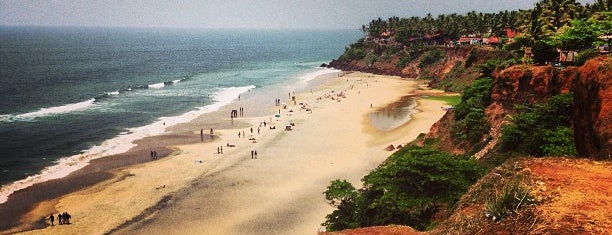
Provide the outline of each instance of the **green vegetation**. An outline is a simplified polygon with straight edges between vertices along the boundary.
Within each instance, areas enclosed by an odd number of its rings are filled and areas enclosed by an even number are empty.
[[[459,95],[455,95],[451,96],[430,96],[422,97],[426,99],[433,100],[442,101],[447,103],[449,105],[455,106],[461,102],[461,98],[463,98]]]
[[[491,102],[490,98],[492,85],[492,79],[487,77],[477,79],[470,87],[465,89],[460,103],[455,108],[455,122],[451,128],[454,135],[460,139],[467,140],[473,143],[478,142],[484,134],[488,132],[490,126],[484,116],[484,110]]]
[[[429,65],[431,65],[443,58],[444,58],[445,54],[444,52],[438,49],[431,49],[433,50],[428,50],[423,56],[420,61],[419,65],[419,68],[423,68]]]
[[[433,16],[429,13],[424,17],[414,17],[406,18],[392,17],[385,20],[379,18],[366,25],[362,25],[361,29],[369,39],[375,38],[383,40],[381,44],[389,43],[395,45],[391,50],[401,58],[397,63],[397,67],[405,66],[409,61],[416,59],[420,54],[405,53],[415,47],[420,47],[445,43],[449,40],[455,41],[463,36],[474,35],[485,37],[498,36],[501,44],[495,47],[514,52],[517,57],[523,57],[525,48],[529,47],[533,48],[533,58],[525,57],[522,61],[543,64],[556,60],[559,56],[556,49],[575,51],[579,52],[590,49],[605,42],[598,37],[609,33],[612,26],[612,6],[608,0],[597,0],[592,4],[582,4],[574,0],[542,0],[535,4],[533,9],[513,11],[501,11],[497,13],[481,13],[473,11],[462,15],[458,14],[453,14]],[[437,55],[431,54],[420,62],[420,68],[436,61]],[[471,67],[477,58],[474,54],[469,54],[464,65],[467,68]],[[365,58],[357,51],[350,51],[357,58]]]
[[[495,197],[487,200],[485,213],[486,217],[494,221],[498,221],[504,218],[512,215],[518,213],[519,210],[525,206],[535,204],[535,200],[533,196],[529,195],[531,190],[525,187],[521,186],[521,182],[520,179],[515,179],[504,186],[501,192],[497,193]]]
[[[366,55],[364,45],[364,41],[365,40],[361,39],[359,41],[355,43],[350,45],[350,47],[345,48],[345,52],[344,53],[340,58],[342,60],[359,60],[364,59]]]
[[[339,180],[333,181],[324,193],[326,198],[337,209],[327,216],[323,224],[330,231],[334,231],[351,228],[379,225],[394,224],[408,225],[423,230],[430,225],[432,216],[442,207],[451,207],[472,184],[483,175],[484,171],[475,160],[466,159],[446,153],[424,147],[407,147],[391,155],[383,164],[362,179],[364,185],[362,189],[357,190],[348,182]]]
[[[396,67],[400,68],[404,68],[406,65],[412,61],[417,59],[422,55],[424,51],[422,47],[412,47],[407,50],[403,51],[399,56],[400,56],[400,58],[396,65]]]
[[[604,43],[599,37],[611,33],[612,25],[612,6],[608,0],[597,0],[592,4],[583,5],[573,0],[540,0],[533,9],[492,13],[482,13],[470,12],[464,15],[457,14],[403,18],[394,17],[384,20],[379,18],[361,27],[367,37],[348,47],[340,60],[359,60],[369,65],[377,62],[394,64],[396,71],[417,64],[422,77],[435,79],[431,82],[444,90],[462,91],[462,96],[431,96],[425,98],[445,101],[454,107],[454,121],[451,125],[452,140],[467,148],[465,156],[456,156],[433,149],[447,140],[418,138],[426,147],[409,146],[394,153],[385,162],[362,179],[363,187],[358,189],[346,180],[333,180],[324,193],[327,200],[335,208],[323,224],[330,231],[369,226],[395,224],[408,225],[421,230],[433,227],[432,219],[442,209],[452,208],[467,189],[483,175],[485,167],[495,172],[500,165],[507,165],[507,159],[520,155],[543,156],[576,156],[571,123],[573,93],[556,95],[541,103],[517,105],[509,123],[502,127],[500,141],[481,162],[464,158],[482,149],[492,139],[488,134],[491,125],[483,112],[491,103],[492,78],[499,70],[521,63],[547,64],[560,58],[558,51],[578,51],[574,63],[579,65],[598,54],[596,47]],[[503,174],[490,177],[478,186],[480,191],[470,196],[488,198],[485,212],[489,218],[495,221],[517,214],[521,208],[533,204],[534,199],[516,176],[520,171],[516,166]],[[500,36],[501,47],[487,48],[440,47],[439,45],[469,34],[485,37]],[[439,66],[448,53],[451,63],[456,63],[452,68]],[[531,55],[527,54],[527,48],[531,49]],[[460,60],[466,54],[465,61]]]
[[[573,139],[573,132],[570,127],[573,102],[573,93],[556,95],[546,102],[542,103],[518,105],[516,108],[518,112],[510,119],[511,123],[502,128],[501,146],[503,151],[513,152],[538,156],[576,156],[576,151]]]

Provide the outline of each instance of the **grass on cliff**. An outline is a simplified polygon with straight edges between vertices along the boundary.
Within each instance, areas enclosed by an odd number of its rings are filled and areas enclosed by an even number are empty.
[[[453,95],[451,96],[424,96],[423,98],[430,100],[442,101],[447,103],[449,105],[455,106],[461,102],[461,96],[459,95]]]

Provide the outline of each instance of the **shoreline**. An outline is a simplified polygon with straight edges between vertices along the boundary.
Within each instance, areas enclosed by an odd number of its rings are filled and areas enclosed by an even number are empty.
[[[129,133],[141,136],[135,137],[120,134],[86,150],[81,154],[70,156],[60,160],[58,164],[47,167],[32,178],[46,178],[45,175],[51,173],[50,179],[34,183],[29,179],[20,180],[4,186],[12,187],[14,183],[24,185],[4,198],[5,202],[0,203],[0,211],[9,211],[12,213],[0,213],[0,234],[4,234],[4,230],[13,229],[17,226],[18,230],[26,230],[43,228],[46,224],[28,220],[28,226],[23,226],[23,222],[20,218],[33,209],[36,204],[78,191],[114,177],[109,171],[149,162],[149,151],[156,150],[160,159],[173,154],[172,146],[191,143],[210,142],[208,128],[225,129],[248,125],[240,120],[236,120],[231,124],[223,120],[233,107],[244,102],[240,102],[239,96],[251,96],[251,90],[258,91],[256,87],[250,85],[245,87],[234,87],[220,88],[214,95],[219,101],[176,116],[168,117],[161,117],[152,123],[142,126],[129,128]],[[342,71],[318,67],[316,70],[298,76],[296,81],[282,83],[283,88],[290,89],[304,89],[309,82],[340,73]],[[256,108],[259,112],[248,110],[245,116],[260,115],[269,111],[262,108],[266,107],[253,102],[244,104]],[[66,165],[70,168],[75,165],[80,165],[78,169],[63,174],[61,169],[62,165]],[[204,129],[204,134],[207,138],[201,139],[199,130]],[[111,149],[103,149],[104,145],[110,145]],[[62,177],[52,176],[58,173],[58,168]],[[89,152],[97,152],[101,156],[96,156]],[[180,121],[191,116],[190,121]],[[218,133],[214,133],[214,138],[218,138]],[[132,133],[142,131],[146,133]],[[104,154],[111,151],[113,154]],[[198,112],[202,113],[194,117]]]
[[[289,113],[282,109],[283,115],[279,121],[274,120],[277,128],[276,130],[263,129],[264,135],[260,140],[258,135],[254,134],[257,138],[258,143],[247,143],[242,139],[238,139],[235,135],[238,130],[244,130],[249,126],[257,126],[257,123],[272,119],[272,116],[260,117],[250,117],[240,118],[235,121],[236,126],[227,128],[227,122],[230,121],[221,117],[215,132],[220,138],[204,144],[199,144],[200,137],[199,133],[190,133],[198,139],[193,143],[176,143],[176,150],[169,157],[160,159],[159,160],[112,170],[113,177],[96,184],[60,197],[59,199],[55,199],[51,202],[44,203],[33,211],[39,215],[31,214],[25,217],[30,217],[30,221],[36,221],[36,217],[40,218],[41,214],[49,210],[61,211],[66,210],[76,213],[75,218],[82,217],[74,222],[74,226],[63,226],[67,229],[77,229],[75,231],[91,233],[104,233],[113,229],[119,228],[119,233],[133,229],[135,225],[140,229],[147,220],[150,215],[146,215],[139,220],[127,225],[122,225],[125,220],[136,217],[140,215],[149,208],[157,208],[151,213],[158,213],[159,208],[155,207],[160,201],[165,202],[168,200],[177,200],[190,197],[189,193],[213,193],[211,192],[191,191],[188,185],[217,184],[224,185],[226,183],[221,177],[218,181],[213,182],[216,178],[226,174],[234,176],[231,170],[238,168],[242,171],[249,169],[243,169],[245,165],[248,158],[249,146],[259,146],[261,155],[269,155],[267,152],[280,151],[274,156],[280,156],[288,154],[286,148],[282,146],[278,146],[278,142],[282,142],[292,138],[311,138],[300,133],[294,134],[303,131],[301,126],[307,126],[312,129],[319,128],[310,119],[314,119],[318,122],[322,121],[318,113],[321,110],[330,110],[330,105],[337,105],[329,100],[323,100],[322,102],[314,101],[313,93],[303,92],[298,95],[298,100],[308,100],[312,106],[314,111],[313,116],[317,116],[317,118],[308,117],[309,114],[300,110],[296,110],[295,113]],[[385,133],[385,136],[392,136],[380,139],[381,133],[367,128],[372,126],[367,123],[367,114],[359,114],[357,119],[362,119],[355,124],[362,128],[351,128],[356,130],[349,130],[357,135],[378,136],[368,141],[366,152],[377,152],[378,157],[374,160],[367,160],[367,164],[361,163],[357,164],[361,170],[356,177],[353,173],[349,173],[353,181],[358,181],[365,171],[371,170],[372,166],[376,166],[390,154],[377,146],[384,140],[390,140],[398,137],[399,133],[405,133],[406,130],[412,130],[416,135],[421,134],[410,128],[415,128],[422,123],[417,121],[423,119],[432,123],[420,128],[420,130],[428,131],[431,124],[439,119],[439,116],[432,121],[422,117],[415,117],[420,114],[426,115],[433,110],[424,110],[412,115],[416,116],[407,123],[393,130],[391,135]],[[90,215],[84,216],[82,212],[89,212],[96,211],[90,207],[95,204],[90,197],[101,197],[96,200],[100,203],[112,203],[105,200],[112,201],[112,196],[121,194],[108,194],[108,191],[119,190],[115,187],[121,187],[120,193],[132,195],[135,198],[142,199],[135,202],[133,199],[119,199],[122,201],[128,201],[124,205],[133,209],[138,213],[115,211],[107,212],[127,219],[111,218],[107,220],[115,220],[115,222],[107,222],[100,228],[94,228],[88,227],[84,220],[91,219]],[[219,146],[225,146],[226,142],[238,145],[234,148],[227,148],[228,155],[215,155],[215,148]],[[437,101],[424,101],[420,100],[417,109],[421,110],[425,106],[430,108],[435,107],[439,110],[439,103],[443,103]],[[151,198],[145,198],[133,194],[138,187],[153,194],[158,194]],[[365,93],[369,88],[363,87],[363,82],[359,85],[357,77],[361,75],[363,79],[370,79],[359,73],[355,73],[351,79],[355,78],[353,86],[358,85],[362,86],[358,88]],[[283,131],[284,127],[284,122],[292,121],[296,123],[296,130],[287,132]],[[54,233],[58,231],[55,227],[47,227],[40,230],[35,230],[30,232]],[[336,89],[328,84],[314,86],[319,95],[323,90],[331,88]],[[155,172],[166,172],[162,174],[167,174],[177,169],[183,169],[177,174],[180,176],[160,176]],[[177,126],[173,133],[178,129],[188,129],[193,130],[195,120],[180,127]],[[347,89],[348,97],[346,100],[356,99],[361,95]],[[386,105],[394,101],[397,97],[387,94],[384,101],[380,101]],[[221,186],[224,187],[242,187],[242,185],[249,185],[258,180],[254,179],[254,181],[247,180],[234,186]],[[344,79],[330,79],[326,83],[341,83],[336,87],[346,85],[347,84],[341,84]],[[404,137],[394,140],[400,143],[405,144],[411,135],[405,135]],[[338,102],[337,108],[343,110],[348,107],[344,103]],[[73,201],[88,202],[75,208]],[[368,107],[362,107],[359,112],[367,111],[370,109],[369,105],[363,105]],[[405,80],[395,79],[395,82],[404,83],[414,82]],[[388,76],[380,76],[376,75],[376,80],[381,79],[388,79]],[[156,179],[154,184],[141,178]],[[286,194],[285,190],[277,190],[279,195]],[[325,187],[328,182],[319,182],[321,187]],[[219,113],[224,113],[220,110],[231,109],[227,106],[220,109]],[[432,102],[436,105],[425,105],[422,103],[430,103]],[[418,87],[418,84],[411,84],[412,88]],[[131,207],[126,205],[137,204],[139,206]],[[293,175],[298,178],[304,181],[303,177]],[[375,93],[370,99],[376,99]],[[316,134],[316,131],[310,130],[309,132]],[[156,227],[151,225],[145,225],[145,227]],[[137,185],[130,181],[140,182]],[[102,218],[107,218],[107,215],[101,215]],[[298,155],[302,155],[305,153],[294,153]],[[356,115],[346,114],[350,117]],[[317,201],[323,200],[321,196]],[[189,137],[189,132],[184,134]],[[220,194],[221,198],[227,197]],[[352,113],[348,109],[346,113]],[[118,203],[114,206],[118,206],[122,203]],[[165,207],[160,210],[168,210]],[[266,166],[260,166],[266,169]],[[304,199],[307,201],[313,199]],[[261,226],[255,226],[255,229]],[[282,164],[279,168],[284,167]],[[347,174],[346,172],[339,175]],[[302,230],[294,230],[299,231],[305,232]],[[284,175],[280,178],[288,176]],[[316,223],[323,222],[322,220]]]

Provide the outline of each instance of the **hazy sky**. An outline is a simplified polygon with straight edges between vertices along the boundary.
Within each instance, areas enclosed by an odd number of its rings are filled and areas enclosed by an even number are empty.
[[[378,0],[374,1],[358,0],[261,0],[257,1],[245,0],[179,0],[173,1],[151,0],[56,0],[52,1],[38,0],[0,0],[0,25],[36,25],[114,27],[167,27],[190,28],[337,28],[357,29],[378,17],[385,19],[392,16],[406,17],[413,16],[423,16],[427,13],[438,14],[458,13],[462,14],[472,10],[479,12],[497,12],[501,10],[531,9],[538,0]],[[582,3],[591,3],[595,0],[581,0]]]

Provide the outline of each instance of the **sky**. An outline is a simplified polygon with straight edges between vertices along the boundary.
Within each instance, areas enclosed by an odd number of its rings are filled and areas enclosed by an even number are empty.
[[[463,14],[473,10],[477,12],[497,12],[504,10],[531,9],[538,0],[256,0],[177,0],[173,1],[153,0],[0,0],[0,25],[70,26],[101,27],[158,27],[181,28],[245,28],[268,29],[359,29],[363,25],[378,17],[386,19],[392,16],[404,17],[423,16],[428,13],[434,15],[456,13]],[[593,3],[595,0],[580,0],[581,3]]]

